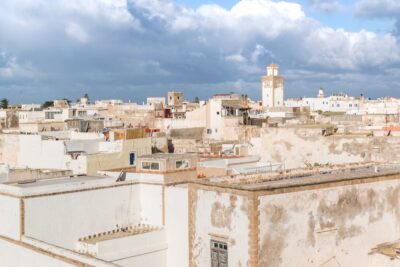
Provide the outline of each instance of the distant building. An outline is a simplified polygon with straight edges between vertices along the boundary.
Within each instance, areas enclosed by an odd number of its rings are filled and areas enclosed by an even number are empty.
[[[175,91],[171,91],[169,92],[168,93],[168,106],[174,106],[172,107],[178,106],[182,106],[183,100],[183,94],[184,93]]]
[[[364,99],[360,97],[355,97],[349,96],[344,93],[340,93],[334,94],[330,96],[325,96],[323,89],[319,89],[317,97],[311,97],[297,98],[289,99],[285,101],[285,106],[290,107],[309,107],[311,111],[332,112],[343,112],[341,113],[349,112],[353,113],[358,111],[360,109],[360,105],[363,103]]]
[[[283,106],[284,102],[284,78],[278,75],[278,71],[279,67],[277,64],[272,64],[267,67],[267,75],[262,77],[262,102],[263,108],[278,107]]]

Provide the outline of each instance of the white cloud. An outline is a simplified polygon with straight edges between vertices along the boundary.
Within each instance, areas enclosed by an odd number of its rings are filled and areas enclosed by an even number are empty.
[[[0,52],[0,77],[4,79],[20,79],[33,78],[35,74],[35,72],[30,64],[26,63],[22,64],[18,61],[16,57],[12,57],[8,56],[5,52]]]
[[[71,22],[72,23],[69,23],[66,29],[66,34],[72,38],[82,43],[87,43],[89,38],[88,35],[84,29],[79,25],[75,23]]]
[[[232,54],[234,55],[230,55],[226,57],[226,60],[235,62],[242,63],[246,62],[248,60],[245,57],[240,54]]]

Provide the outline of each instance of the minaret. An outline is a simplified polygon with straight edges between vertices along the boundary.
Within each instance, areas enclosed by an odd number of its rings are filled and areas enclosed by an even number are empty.
[[[278,71],[279,67],[277,64],[272,64],[267,67],[267,75],[262,77],[262,102],[263,108],[279,107],[284,105],[284,78],[278,75]]]

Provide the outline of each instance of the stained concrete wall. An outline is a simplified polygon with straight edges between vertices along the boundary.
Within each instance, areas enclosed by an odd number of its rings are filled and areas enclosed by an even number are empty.
[[[285,162],[287,168],[301,168],[307,163],[312,165],[316,164],[325,164],[329,163],[334,164],[356,162],[378,161],[383,162],[400,162],[400,154],[396,152],[400,150],[400,137],[373,137],[350,135],[345,135],[341,136],[337,135],[324,137],[322,134],[322,128],[265,128],[262,132],[260,138],[254,138],[251,140],[252,146],[249,153],[255,155],[261,156],[263,161],[280,162]]]
[[[211,266],[210,240],[225,241],[228,245],[228,266],[246,266],[249,260],[248,247],[248,243],[249,239],[248,232],[249,225],[247,197],[237,195],[229,193],[220,193],[213,191],[209,191],[198,189],[194,193],[190,209],[193,209],[192,218],[190,218],[193,223],[191,231],[192,241],[191,247],[192,251],[191,266],[194,267]]]
[[[370,250],[378,244],[397,240],[400,234],[400,209],[398,204],[400,200],[400,180],[389,180],[374,183],[344,186],[264,196],[260,196],[259,215],[259,266],[277,267],[282,266],[363,266],[367,267],[386,266],[398,266],[398,261],[392,261],[387,257],[380,255],[369,255]]]

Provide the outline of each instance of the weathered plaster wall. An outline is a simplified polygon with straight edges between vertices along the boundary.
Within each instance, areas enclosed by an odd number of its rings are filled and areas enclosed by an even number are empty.
[[[322,129],[290,128],[266,128],[261,134],[261,138],[254,138],[250,141],[253,145],[250,149],[250,154],[261,156],[263,161],[280,162],[285,162],[287,168],[298,168],[303,167],[307,163],[312,165],[316,164],[325,164],[330,163],[335,164],[355,162],[382,161],[380,162],[400,162],[400,154],[396,152],[400,149],[400,137],[377,137],[355,136],[330,136],[326,137],[322,136]]]
[[[272,267],[287,266],[363,266],[367,267],[386,266],[398,266],[398,261],[392,261],[387,257],[378,254],[374,255],[368,255],[372,248],[381,243],[398,240],[400,232],[400,208],[398,204],[400,200],[400,180],[388,180],[367,184],[353,185],[264,196],[260,196],[259,215],[260,220],[259,229],[259,265]]]
[[[190,246],[191,252],[191,267],[211,266],[210,240],[216,240],[228,243],[228,266],[247,266],[249,259],[248,240],[249,242],[248,232],[249,224],[247,196],[242,196],[231,193],[223,193],[200,189],[192,191],[189,205],[192,210],[190,214],[191,218],[190,229],[191,242]]]

